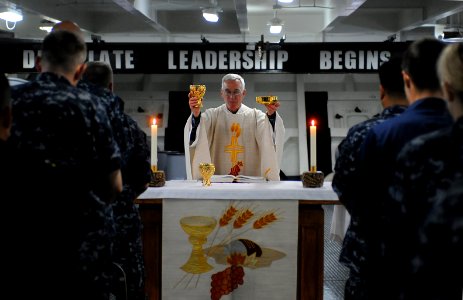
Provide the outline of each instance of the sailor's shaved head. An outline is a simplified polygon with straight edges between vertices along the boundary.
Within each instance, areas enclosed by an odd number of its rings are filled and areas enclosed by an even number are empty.
[[[52,29],[52,31],[64,30],[67,31],[71,32],[83,38],[83,33],[81,29],[76,23],[69,20],[66,20],[55,24]]]

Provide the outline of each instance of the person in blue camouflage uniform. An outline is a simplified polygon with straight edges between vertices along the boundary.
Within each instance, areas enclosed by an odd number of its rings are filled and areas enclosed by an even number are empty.
[[[362,262],[367,251],[362,234],[359,230],[355,212],[352,212],[352,202],[355,201],[356,194],[356,190],[352,188],[356,176],[357,166],[357,160],[360,147],[366,135],[372,127],[388,119],[400,115],[406,108],[407,102],[405,94],[401,72],[401,58],[395,57],[381,65],[378,71],[380,84],[380,97],[382,105],[384,109],[379,115],[356,125],[350,128],[345,139],[338,145],[338,154],[335,165],[335,172],[332,183],[333,188],[342,203],[351,215],[355,216],[351,220],[343,242],[340,258],[340,262],[349,268],[350,272],[349,278],[346,282],[345,295],[345,299],[358,299],[362,298],[362,278],[358,277],[361,274]]]
[[[22,254],[17,266],[22,272],[17,279],[28,283],[28,288],[15,291],[17,298],[76,299],[108,299],[111,281],[112,255],[112,240],[114,233],[111,202],[122,189],[122,179],[120,169],[120,151],[114,139],[107,113],[96,106],[93,95],[75,87],[85,68],[86,46],[82,38],[66,30],[49,33],[43,40],[41,56],[36,65],[41,72],[35,80],[12,88],[13,110],[13,123],[9,142],[21,155],[22,162],[29,168],[22,170],[29,180],[20,184],[25,187],[15,192],[14,198],[21,207],[21,222],[28,225],[27,234],[41,241],[32,245],[28,238],[21,240],[18,255]]]
[[[83,78],[77,86],[98,96],[107,106],[110,119],[117,143],[120,145],[122,160],[123,191],[116,199],[113,205],[113,209],[116,227],[116,236],[114,240],[114,261],[120,265],[126,274],[127,294],[129,299],[140,300],[145,300],[144,285],[144,266],[141,235],[142,227],[139,211],[134,201],[146,189],[151,178],[150,153],[146,135],[132,118],[124,113],[124,105],[123,100],[112,92],[113,82],[112,70],[109,64],[102,62],[88,62]]]
[[[390,189],[391,196],[396,202],[395,226],[401,229],[390,242],[390,247],[402,257],[397,271],[406,274],[401,293],[402,299],[461,299],[463,290],[463,278],[454,274],[459,274],[463,268],[463,147],[463,43],[449,45],[443,52],[438,63],[438,72],[449,110],[455,120],[454,125],[416,138],[406,145],[399,154],[396,171],[396,179]]]
[[[396,215],[394,202],[389,195],[389,190],[394,178],[397,156],[405,144],[417,136],[450,126],[452,121],[442,94],[436,68],[436,62],[445,45],[436,39],[427,38],[413,42],[403,54],[402,65],[404,85],[409,107],[400,116],[388,120],[372,128],[365,138],[364,142],[361,147],[359,158],[359,177],[354,187],[358,192],[352,211],[355,211],[359,226],[365,237],[365,243],[369,254],[365,256],[362,276],[365,280],[365,286],[362,290],[369,298],[380,299],[397,299],[404,275],[397,266],[404,261],[399,262],[401,257],[400,253],[395,253],[389,245],[395,234],[402,229],[394,227]]]

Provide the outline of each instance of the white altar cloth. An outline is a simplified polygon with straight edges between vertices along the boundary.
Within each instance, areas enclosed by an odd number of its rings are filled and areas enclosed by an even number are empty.
[[[325,182],[323,186],[319,188],[304,188],[301,181],[273,181],[261,183],[213,183],[208,187],[202,186],[202,181],[190,180],[175,180],[166,182],[165,186],[161,187],[149,188],[142,194],[137,199],[227,199],[254,200],[288,199],[297,200],[313,200],[311,201],[324,200],[336,204],[338,200],[336,193],[332,189],[331,182]]]
[[[350,221],[350,215],[347,211],[343,205],[338,205],[334,206],[331,226],[330,229],[330,239],[342,242],[344,238],[348,228]]]

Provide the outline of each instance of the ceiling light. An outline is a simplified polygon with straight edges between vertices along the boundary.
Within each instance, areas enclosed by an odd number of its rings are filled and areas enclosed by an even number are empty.
[[[218,9],[216,8],[206,8],[201,12],[203,12],[203,16],[206,21],[211,22],[217,22],[219,19],[218,13]]]
[[[10,10],[3,12],[0,13],[0,18],[5,20],[9,22],[18,22],[23,20],[23,17],[21,13],[17,11],[10,9]]]
[[[280,19],[277,17],[277,13],[275,10],[275,14],[274,18],[271,19],[267,25],[271,26],[270,27],[270,33],[275,34],[277,34],[281,32],[283,27],[284,22]]]
[[[46,19],[43,19],[40,23],[39,29],[45,31],[49,33],[52,29],[55,24],[55,23]]]
[[[278,0],[278,2],[283,3],[291,3],[294,1],[292,0]]]
[[[40,26],[39,29],[47,32],[50,33],[53,27],[54,26]]]

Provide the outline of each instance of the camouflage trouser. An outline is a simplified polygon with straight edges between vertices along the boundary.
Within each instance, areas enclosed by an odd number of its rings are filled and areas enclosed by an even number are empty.
[[[133,202],[133,198],[127,194],[123,195],[127,197],[119,197],[113,206],[116,226],[116,236],[114,244],[114,261],[121,266],[125,273],[127,286],[128,298],[132,300],[145,300],[144,287],[144,278],[145,280],[141,232],[142,228],[141,220],[137,206]]]
[[[346,281],[345,287],[344,298],[346,300],[362,300],[369,299],[368,296],[367,289],[366,280],[360,277],[355,275],[351,272],[349,277]]]

